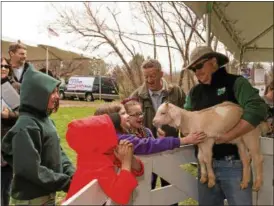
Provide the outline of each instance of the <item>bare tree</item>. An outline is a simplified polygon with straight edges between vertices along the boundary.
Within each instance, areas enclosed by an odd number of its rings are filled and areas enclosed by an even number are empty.
[[[70,60],[64,60],[61,64],[60,60],[50,60],[49,63],[49,70],[56,76],[62,78],[68,78],[73,75],[98,75],[98,70],[100,70],[102,75],[106,74],[108,70],[107,65],[102,59],[94,58],[90,59],[86,59]],[[32,61],[32,62],[37,70],[39,70],[43,68],[46,68],[46,62],[44,61]]]
[[[157,58],[157,54],[156,37],[155,24],[152,12],[151,10],[146,3],[147,2],[140,2],[142,12],[149,26],[149,28],[152,34],[153,42],[153,54],[155,60]]]
[[[118,68],[123,71],[118,74],[127,76],[122,79],[127,80],[132,84],[132,88],[136,88],[142,81],[142,76],[140,68],[140,61],[127,61],[128,57],[134,58],[137,53],[132,43],[136,43],[146,45],[153,47],[153,57],[157,58],[157,48],[166,48],[168,53],[170,76],[172,81],[172,60],[171,55],[173,51],[179,53],[183,61],[182,69],[189,63],[189,52],[191,47],[196,43],[197,45],[204,41],[202,34],[204,27],[203,22],[198,19],[182,2],[141,2],[137,3],[140,7],[138,15],[140,20],[145,22],[149,30],[147,33],[138,31],[139,32],[124,31],[118,17],[120,13],[113,9],[108,8],[109,16],[115,23],[113,29],[107,22],[106,18],[99,17],[99,13],[100,9],[91,8],[91,2],[83,2],[83,12],[77,14],[73,9],[69,10],[67,9],[59,12],[60,19],[60,24],[66,32],[77,34],[80,38],[85,40],[87,44],[86,48],[92,52],[105,46],[109,49],[109,54],[116,54],[124,65]],[[188,90],[195,84],[194,75],[189,71],[182,70],[180,82],[184,90]],[[217,47],[218,42],[216,40],[214,47]],[[160,40],[164,40],[164,43],[161,44]],[[183,78],[187,80],[182,81]],[[181,82],[188,81],[185,83]]]
[[[91,52],[96,50],[103,45],[108,45],[111,49],[110,54],[116,54],[120,59],[124,65],[125,73],[131,81],[132,86],[137,87],[136,81],[133,77],[133,73],[129,65],[123,52],[123,48],[119,47],[119,42],[123,45],[127,52],[131,53],[132,56],[134,54],[129,48],[125,42],[123,41],[122,36],[118,36],[118,40],[116,35],[110,35],[111,29],[106,23],[106,19],[101,20],[99,17],[100,8],[94,12],[92,9],[91,2],[83,2],[84,11],[82,14],[74,12],[73,9],[69,9],[58,11],[59,15],[59,21],[58,21],[60,28],[64,30],[69,33],[73,33],[77,34],[88,42],[86,48]],[[118,27],[118,30],[120,30],[119,25],[116,18],[118,14],[117,12],[109,10]],[[91,45],[91,42],[95,43],[93,42],[97,41],[99,43],[96,45]]]
[[[50,61],[49,62],[49,69],[55,76],[60,77],[69,77],[71,74],[76,73],[83,69],[83,65],[89,60],[70,60],[64,61],[62,62],[63,66],[63,67],[60,66],[61,64],[60,60],[52,60]],[[46,62],[44,61],[33,61],[34,67],[38,70],[45,68],[46,68]]]
[[[172,63],[171,54],[171,50],[169,42],[169,36],[167,31],[166,26],[164,21],[162,21],[162,26],[164,34],[164,38],[167,46],[168,57],[169,61],[169,68],[170,72],[169,76],[170,78],[170,82],[172,82],[173,71],[172,70]],[[163,17],[164,13],[163,10],[163,6],[161,2],[160,7],[160,13]]]

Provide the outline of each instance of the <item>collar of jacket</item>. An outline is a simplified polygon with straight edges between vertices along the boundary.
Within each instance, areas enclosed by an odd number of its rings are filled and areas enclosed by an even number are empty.
[[[143,99],[149,99],[150,97],[148,89],[146,85],[146,83],[143,83],[140,88],[139,93],[138,91],[138,96],[139,96]],[[162,78],[163,87],[164,97],[168,96],[173,90],[174,86],[173,85],[168,83],[165,79]]]
[[[227,72],[225,67],[222,67],[220,68],[212,74],[212,79],[210,84],[203,84],[203,83],[199,81],[199,83],[203,85],[205,87],[217,87],[224,86],[225,80],[226,77],[228,73]]]

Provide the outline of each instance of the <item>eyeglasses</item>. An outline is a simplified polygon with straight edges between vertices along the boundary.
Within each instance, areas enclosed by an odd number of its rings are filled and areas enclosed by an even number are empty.
[[[1,64],[1,70],[2,68],[9,69],[12,67],[9,65],[5,65]]]
[[[190,69],[194,72],[196,72],[196,70],[199,70],[203,68],[205,62],[209,60],[210,59],[204,59],[204,60],[200,62],[200,63],[195,65],[195,66],[190,67]]]
[[[141,113],[129,114],[129,116],[134,117],[140,117],[144,116],[145,113],[143,112],[139,112]]]

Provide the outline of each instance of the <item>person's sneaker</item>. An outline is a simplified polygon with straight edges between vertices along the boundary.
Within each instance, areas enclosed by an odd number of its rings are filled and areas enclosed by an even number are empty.
[[[190,164],[195,167],[199,166],[197,165],[199,164],[195,162],[191,162]]]

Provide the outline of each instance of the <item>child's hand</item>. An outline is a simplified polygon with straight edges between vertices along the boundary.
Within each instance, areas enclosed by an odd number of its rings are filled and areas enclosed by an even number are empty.
[[[157,136],[162,138],[165,137],[166,134],[165,133],[161,128],[158,128],[157,131]]]
[[[180,139],[181,144],[198,144],[202,142],[207,136],[204,132],[194,132],[196,133],[191,133],[185,137]]]
[[[119,144],[114,152],[115,156],[119,159],[122,165],[122,167],[120,168],[125,169],[131,171],[131,168],[133,156],[133,144],[126,140],[121,140],[119,143]]]

